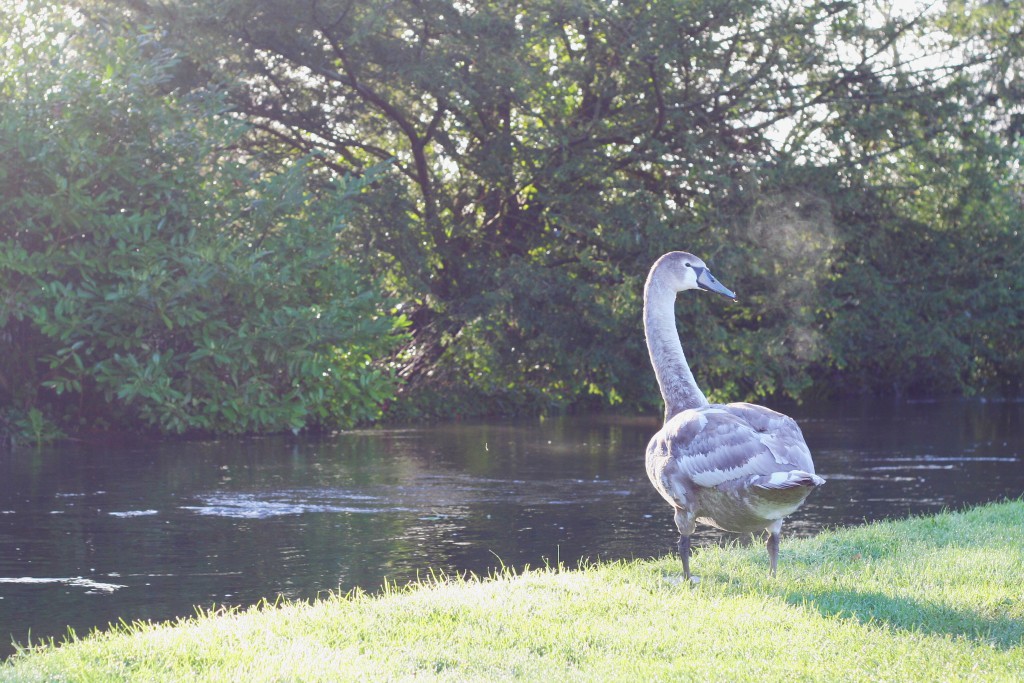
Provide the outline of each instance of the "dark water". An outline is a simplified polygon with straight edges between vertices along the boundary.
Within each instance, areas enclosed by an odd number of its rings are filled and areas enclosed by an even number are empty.
[[[642,453],[658,422],[650,418],[598,417],[375,430],[318,439],[276,438],[116,447],[78,445],[0,453],[0,656],[11,653],[10,642],[64,635],[70,625],[80,634],[115,621],[161,620],[194,613],[193,605],[250,605],[265,597],[312,598],[328,590],[377,589],[385,579],[403,583],[434,570],[483,574],[500,565],[576,564],[580,558],[646,558],[672,552],[676,538],[669,509],[647,482]],[[788,409],[800,421],[821,474],[829,480],[787,523],[783,536],[809,535],[825,526],[855,524],[1018,496],[1024,491],[1024,404],[951,402],[910,404],[852,404]],[[716,534],[704,531],[701,542],[716,542]]]

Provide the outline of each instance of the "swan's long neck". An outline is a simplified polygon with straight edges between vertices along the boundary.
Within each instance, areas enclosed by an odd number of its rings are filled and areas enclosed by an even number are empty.
[[[649,353],[665,405],[665,421],[684,410],[708,405],[708,401],[696,383],[685,357],[676,325],[674,308],[676,291],[659,277],[658,269],[653,269],[647,281],[644,292],[644,327]]]

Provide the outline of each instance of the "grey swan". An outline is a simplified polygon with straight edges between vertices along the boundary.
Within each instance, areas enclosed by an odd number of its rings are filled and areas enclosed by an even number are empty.
[[[716,280],[704,262],[693,254],[677,251],[665,254],[653,264],[644,288],[644,328],[650,357],[665,405],[664,425],[649,442],[646,453],[646,470],[655,489],[674,508],[674,520],[680,534],[678,545],[686,582],[699,580],[690,573],[690,538],[698,521],[731,532],[768,531],[767,547],[772,577],[776,572],[782,519],[796,510],[814,488],[826,482],[816,474],[812,458],[799,426],[792,418],[762,406],[746,403],[710,404],[695,381],[685,357],[676,325],[674,306],[677,292],[693,289],[715,292],[735,300],[735,294]]]

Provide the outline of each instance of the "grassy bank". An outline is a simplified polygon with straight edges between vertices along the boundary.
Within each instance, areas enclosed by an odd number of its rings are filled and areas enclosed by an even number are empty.
[[[675,559],[603,564],[570,571],[546,569],[482,580],[456,580],[387,591],[379,596],[358,595],[208,616],[163,626],[142,625],[99,634],[59,646],[20,653],[0,669],[0,681],[172,681],[503,680],[942,681],[955,680],[1016,681],[1024,679],[1024,503],[1017,501],[940,515],[824,533],[816,538],[784,541],[778,578],[767,577],[765,552],[758,546],[698,550],[693,564],[703,581],[693,588],[680,582],[681,568]]]

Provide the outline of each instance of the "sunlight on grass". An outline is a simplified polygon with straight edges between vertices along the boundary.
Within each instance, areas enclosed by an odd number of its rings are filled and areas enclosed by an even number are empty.
[[[703,580],[694,588],[680,581],[681,568],[675,558],[502,573],[486,580],[437,577],[408,588],[389,587],[377,596],[358,593],[307,603],[288,603],[196,617],[173,625],[132,625],[62,645],[22,651],[0,670],[0,681],[202,680],[206,681],[343,680],[720,680],[725,681],[814,680],[832,681],[1019,680],[1024,672],[1023,554],[1020,541],[1024,503],[1017,501],[966,511],[823,533],[819,537],[786,542],[778,579],[768,577],[763,548],[731,546],[699,549],[693,561]]]

